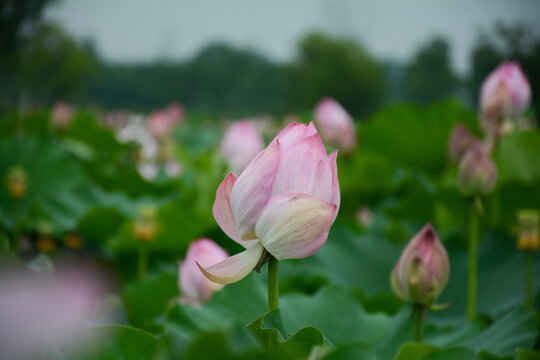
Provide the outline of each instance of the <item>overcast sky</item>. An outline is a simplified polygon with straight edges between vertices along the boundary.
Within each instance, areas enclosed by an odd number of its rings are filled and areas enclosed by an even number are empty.
[[[191,56],[210,42],[221,40],[240,46],[251,47],[276,60],[287,60],[295,56],[295,46],[298,39],[309,31],[320,30],[335,34],[347,34],[362,40],[370,51],[377,57],[402,61],[408,59],[419,45],[435,34],[442,34],[451,41],[453,62],[458,71],[466,71],[471,46],[480,30],[489,28],[497,21],[508,23],[519,21],[529,25],[536,33],[540,33],[540,1],[531,0],[296,0],[73,0],[63,0],[47,9],[46,18],[57,21],[75,37],[93,39],[99,52],[105,59],[116,62],[131,61],[148,61],[161,58],[174,59],[184,59]]]

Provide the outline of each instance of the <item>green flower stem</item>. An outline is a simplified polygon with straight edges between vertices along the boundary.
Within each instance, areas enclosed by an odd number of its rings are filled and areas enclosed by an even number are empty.
[[[144,277],[147,271],[148,263],[148,243],[144,241],[139,241],[138,263],[138,276],[140,279]]]
[[[415,304],[413,308],[413,313],[415,320],[415,329],[414,336],[415,342],[420,343],[422,342],[422,324],[424,313],[424,309],[423,305],[419,304]]]
[[[467,316],[469,320],[473,319],[476,313],[477,291],[477,286],[478,258],[477,251],[479,239],[479,216],[476,208],[473,203],[471,207],[469,229],[469,262],[468,297]]]
[[[530,309],[533,305],[533,273],[532,269],[533,257],[533,252],[531,251],[526,251],[525,253],[526,261],[526,265],[525,263],[526,269],[526,307]]]
[[[16,255],[19,247],[20,238],[21,234],[20,233],[20,200],[18,199],[14,199],[13,212],[13,237],[11,247],[12,245],[12,250]]]
[[[272,256],[268,263],[268,301],[269,311],[271,311],[279,308],[279,297],[278,274],[278,260]]]

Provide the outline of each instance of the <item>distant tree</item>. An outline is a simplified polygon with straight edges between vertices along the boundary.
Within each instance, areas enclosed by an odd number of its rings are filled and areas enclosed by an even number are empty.
[[[336,38],[318,33],[313,33],[303,38],[298,45],[298,56],[288,69],[291,93],[289,95],[291,100],[295,102],[296,108],[312,108],[323,96],[331,96],[335,98],[349,111],[356,116],[363,116],[368,114],[379,106],[385,98],[385,81],[381,67],[361,44],[354,40],[345,38]]]
[[[18,76],[24,94],[34,100],[50,101],[59,98],[72,98],[79,93],[85,80],[97,65],[97,60],[91,47],[77,42],[57,26],[50,24],[43,24],[37,29],[32,37],[20,48],[20,62],[18,66]]]
[[[405,97],[411,101],[422,103],[427,103],[445,98],[452,95],[456,89],[457,79],[452,69],[450,61],[450,47],[446,39],[439,37],[435,37],[420,48],[406,66],[403,85]]]
[[[471,57],[471,72],[469,82],[469,91],[475,105],[478,100],[478,95],[481,86],[486,76],[498,66],[503,60],[518,61],[523,69],[531,84],[532,89],[533,103],[537,108],[540,107],[540,35],[520,23],[511,25],[498,24],[489,32],[484,32],[480,33],[472,50]]]

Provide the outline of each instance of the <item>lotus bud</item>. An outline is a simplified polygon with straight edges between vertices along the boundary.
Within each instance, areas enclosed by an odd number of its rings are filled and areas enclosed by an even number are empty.
[[[391,286],[395,294],[404,301],[425,306],[431,306],[446,286],[450,275],[450,265],[447,253],[431,224],[428,223],[416,234],[403,251],[391,274]]]
[[[169,116],[169,117],[173,124],[177,124],[181,123],[184,119],[185,114],[185,110],[181,103],[176,102],[172,102],[165,109]]]
[[[517,62],[504,62],[489,74],[482,86],[480,96],[480,105],[482,114],[481,118],[483,127],[489,132],[497,130],[499,123],[507,117],[512,117],[521,114],[529,105],[531,98],[531,88],[528,81]]]
[[[315,109],[315,120],[320,130],[321,135],[324,140],[338,146],[342,151],[349,152],[353,151],[356,145],[356,132],[353,119],[341,105],[334,99],[327,97],[319,102]]]
[[[51,113],[50,119],[52,127],[59,130],[63,130],[67,129],[70,125],[72,121],[73,117],[73,111],[70,105],[64,102],[60,101],[54,104]]]
[[[231,126],[227,131],[224,136],[221,143],[221,153],[223,157],[228,163],[231,171],[236,175],[240,175],[245,168],[249,163],[264,147],[263,139],[254,124],[249,121],[238,121]]]
[[[497,171],[494,163],[486,150],[480,142],[474,142],[462,158],[459,164],[458,186],[461,192],[467,197],[472,197],[485,195],[492,191],[495,186],[497,178]]]
[[[12,166],[7,173],[7,186],[10,197],[17,199],[21,198],[25,196],[27,191],[27,174],[24,168],[20,166]]]
[[[210,279],[219,283],[231,283],[242,279],[272,256],[278,260],[297,259],[310,256],[319,250],[326,242],[330,228],[336,218],[340,202],[340,196],[336,162],[337,150],[328,155],[314,125],[310,124],[291,124],[279,133],[266,149],[257,154],[237,179],[232,173],[227,176],[217,189],[216,198],[213,207],[213,214],[218,224],[227,235],[247,250],[209,267],[200,266],[201,271]]]
[[[198,262],[201,266],[211,266],[227,258],[228,253],[213,241],[206,238],[201,238],[191,243],[187,251],[186,256],[184,261],[179,263],[179,282],[178,284],[181,296],[180,302],[195,305],[201,304],[207,301],[212,295],[215,292],[222,289],[224,285],[216,283],[206,278],[200,271],[197,265]]]
[[[356,215],[356,219],[357,223],[364,227],[366,227],[372,224],[374,219],[372,218],[374,217],[372,212],[369,207],[364,206],[357,209]]]
[[[537,250],[540,246],[539,225],[540,227],[539,218],[540,218],[538,210],[520,210],[518,213],[519,231],[519,235],[517,245],[518,248],[522,250],[533,251]]]
[[[140,241],[146,242],[150,242],[154,240],[157,232],[157,227],[155,209],[150,206],[142,206],[139,210],[138,219],[134,226],[134,237]]]
[[[463,123],[458,123],[455,127],[451,134],[448,149],[449,156],[452,162],[458,162],[460,158],[464,155],[473,142],[478,140],[474,136],[469,130]]]

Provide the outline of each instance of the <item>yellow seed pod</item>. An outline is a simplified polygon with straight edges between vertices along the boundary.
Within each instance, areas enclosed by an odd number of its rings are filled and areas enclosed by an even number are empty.
[[[155,217],[155,208],[148,206],[142,206],[138,211],[138,219],[134,225],[133,234],[134,232],[134,237],[140,241],[149,242],[154,241],[157,231],[157,225]]]
[[[26,172],[23,167],[19,166],[13,166],[8,170],[6,179],[7,183],[7,187],[10,197],[17,199],[21,198],[25,196],[27,191],[27,176]]]
[[[55,239],[49,236],[43,236],[37,239],[36,246],[39,252],[46,253],[50,253],[57,249],[57,245]]]
[[[81,236],[75,233],[69,233],[64,236],[63,241],[64,245],[69,248],[75,249],[79,249],[83,248],[84,244],[84,241]]]
[[[539,224],[539,218],[540,218],[538,210],[520,210],[518,213],[519,232],[518,236],[517,247],[522,250],[535,251],[540,247]]]

